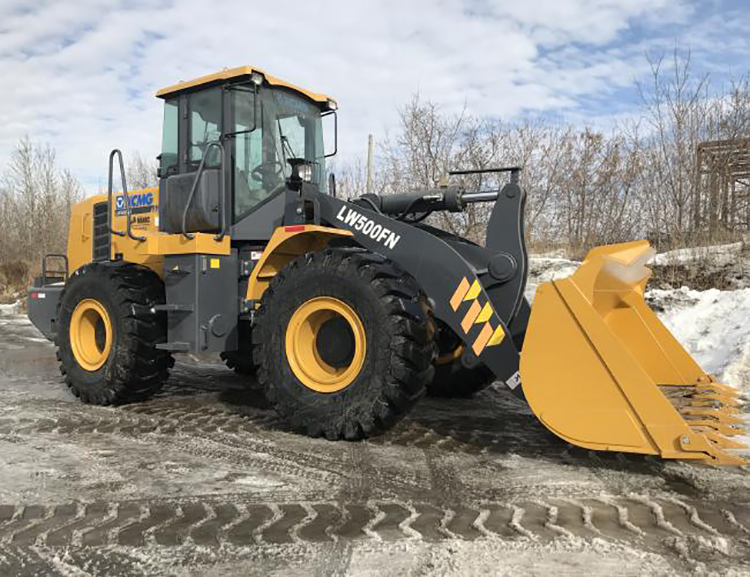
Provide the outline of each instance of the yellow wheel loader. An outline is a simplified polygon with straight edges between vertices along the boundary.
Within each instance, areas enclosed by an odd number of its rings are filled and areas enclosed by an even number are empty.
[[[120,152],[110,154],[108,194],[87,199],[73,208],[66,256],[49,255],[29,294],[29,318],[55,344],[67,386],[85,402],[107,406],[148,398],[166,381],[176,353],[217,352],[238,373],[255,375],[275,409],[295,430],[311,436],[355,440],[382,432],[407,413],[423,395],[467,396],[498,380],[527,403],[549,431],[575,445],[593,450],[631,452],[715,464],[744,464],[743,459],[728,451],[742,446],[731,438],[741,432],[735,391],[704,373],[647,306],[643,298],[651,249],[646,241],[594,248],[573,276],[540,285],[531,309],[524,296],[528,265],[523,226],[525,197],[517,168],[495,169],[508,174],[508,182],[497,191],[468,191],[455,184],[397,194],[340,199],[325,161],[336,150],[336,102],[328,96],[307,91],[251,67],[241,67],[171,86],[156,93],[164,102],[163,145],[159,160],[159,188],[128,192]],[[425,224],[424,217],[436,211],[459,212],[474,202],[494,203],[483,246]],[[332,127],[331,152],[324,148],[323,125]],[[122,190],[113,189],[117,167]]]

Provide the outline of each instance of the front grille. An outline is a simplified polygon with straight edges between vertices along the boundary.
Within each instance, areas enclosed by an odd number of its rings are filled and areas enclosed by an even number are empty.
[[[102,261],[110,259],[111,251],[111,237],[109,229],[109,202],[100,202],[93,205],[93,261]]]

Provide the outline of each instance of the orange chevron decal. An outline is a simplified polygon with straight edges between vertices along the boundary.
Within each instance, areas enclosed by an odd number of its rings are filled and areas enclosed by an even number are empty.
[[[450,301],[450,305],[454,311],[457,311],[467,292],[469,291],[470,285],[467,279],[464,277],[457,288],[452,297]]]
[[[493,328],[489,322],[486,322],[483,327],[481,331],[474,342],[472,346],[473,351],[476,356],[480,356],[486,345],[493,333]]]
[[[466,334],[468,333],[475,320],[481,311],[482,307],[476,299],[472,304],[465,316],[461,324],[462,328]]]

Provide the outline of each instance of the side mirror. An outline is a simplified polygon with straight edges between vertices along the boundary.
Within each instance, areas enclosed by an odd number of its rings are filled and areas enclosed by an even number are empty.
[[[330,149],[327,143],[324,146],[324,158],[328,158],[333,156],[337,153],[338,141],[338,131],[337,114],[336,110],[329,110],[321,115],[321,119],[332,118],[333,122],[333,152],[325,152]],[[324,135],[330,134],[328,127],[331,123],[330,120],[324,123],[327,125],[324,129]]]
[[[161,164],[162,159],[163,155],[161,152],[160,154],[156,156],[156,161],[157,159],[158,165],[156,170],[156,174],[157,178],[162,179],[160,178],[165,178],[166,176],[163,172]]]
[[[336,197],[337,196],[336,185],[336,180],[335,175],[332,171],[329,176],[329,183],[328,190],[329,188],[329,193],[332,197]]]

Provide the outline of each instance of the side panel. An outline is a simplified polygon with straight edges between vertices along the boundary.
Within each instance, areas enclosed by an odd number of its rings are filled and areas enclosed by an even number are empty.
[[[94,216],[94,204],[108,201],[106,195],[96,195],[76,204],[72,209],[68,238],[67,253],[71,275],[77,269],[93,260]],[[150,236],[158,231],[158,205],[159,197],[157,188],[149,188],[129,193],[133,234],[137,236]],[[125,261],[145,265],[160,274],[163,260],[161,255],[149,254],[145,249],[146,242],[140,242],[124,237],[112,235],[110,259],[120,258]],[[124,231],[126,224],[125,219],[124,196],[116,193],[113,197],[113,205],[112,225],[115,230]]]
[[[250,241],[267,241],[282,224],[284,215],[284,211],[287,201],[286,194],[281,193],[260,204],[248,215],[233,225],[231,233],[233,240]]]
[[[230,236],[226,236],[220,241],[216,241],[213,234],[196,233],[191,240],[179,234],[162,233],[158,231],[159,223],[158,211],[159,195],[157,187],[129,192],[132,234],[137,237],[145,237],[145,240],[134,240],[125,236],[111,235],[109,259],[121,260],[146,266],[161,276],[165,254],[202,254],[230,255]],[[95,204],[106,203],[107,197],[103,195],[97,195],[75,205],[72,210],[69,232],[67,253],[71,273],[94,259],[94,244],[95,232]],[[126,231],[126,221],[123,195],[115,194],[113,200],[112,228],[116,231]]]
[[[57,333],[56,324],[56,311],[64,286],[61,282],[54,285],[29,287],[27,300],[28,308],[28,317],[40,332],[48,339],[54,342]]]
[[[165,257],[164,273],[167,302],[162,308],[168,312],[168,343],[183,345],[172,350],[183,352],[200,352],[207,351],[218,352],[237,349],[237,321],[239,313],[239,304],[237,295],[238,279],[238,267],[236,249],[226,256],[196,254],[188,255],[170,255]]]
[[[76,204],[72,207],[69,225],[67,248],[67,253],[70,274],[82,266],[92,261],[93,257],[93,207],[95,203],[107,200],[105,196],[98,195],[87,199]]]
[[[158,188],[149,188],[140,190],[129,192],[131,226],[134,236],[150,236],[158,233],[158,213],[159,195]],[[145,249],[146,243],[133,240],[129,238],[113,235],[112,240],[111,259],[120,258],[125,261],[144,265],[161,275],[162,270],[163,256],[150,254]],[[112,226],[114,230],[125,231],[126,227],[124,196],[116,193],[113,197],[113,205]]]

